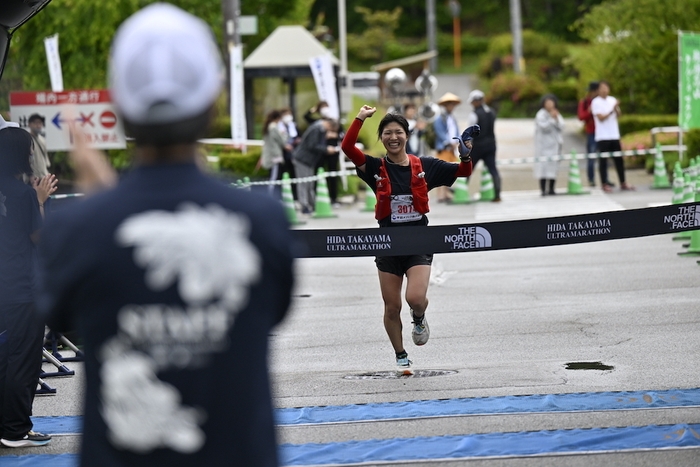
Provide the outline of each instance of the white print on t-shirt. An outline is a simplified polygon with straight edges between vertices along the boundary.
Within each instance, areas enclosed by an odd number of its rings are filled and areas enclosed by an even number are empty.
[[[165,290],[177,280],[180,297],[189,304],[203,304],[219,298],[226,308],[238,309],[243,301],[247,300],[247,288],[249,283],[257,279],[260,272],[260,259],[257,251],[248,240],[249,225],[246,219],[213,204],[205,208],[186,203],[178,212],[150,211],[126,219],[116,232],[117,242],[123,246],[134,246],[134,262],[146,270],[146,283],[153,291]]]
[[[422,218],[422,214],[416,211],[413,205],[413,195],[391,195],[391,223],[402,223],[416,221],[420,220]]]
[[[180,393],[175,387],[158,379],[156,375],[157,368],[153,361],[141,352],[130,351],[125,353],[115,353],[105,360],[101,369],[102,385],[102,402],[101,413],[109,428],[108,435],[110,441],[113,445],[139,453],[146,453],[157,447],[169,448],[182,453],[196,452],[204,444],[205,435],[198,425],[204,421],[205,414],[193,408],[181,405]]]
[[[149,289],[158,292],[175,285],[184,305],[158,303],[124,305],[117,314],[119,333],[102,346],[99,355],[102,361],[101,414],[107,425],[109,440],[115,447],[140,453],[146,453],[158,448],[166,448],[185,453],[197,452],[205,444],[205,435],[200,426],[206,417],[203,411],[182,405],[181,395],[175,387],[157,378],[158,372],[170,368],[195,368],[205,363],[209,354],[225,349],[229,329],[233,326],[237,314],[248,302],[249,287],[261,277],[261,256],[249,239],[249,221],[244,217],[230,212],[216,205],[200,206],[185,203],[176,211],[149,211],[127,218],[114,233],[117,244],[124,247],[133,247],[134,263],[145,270],[145,281]]]

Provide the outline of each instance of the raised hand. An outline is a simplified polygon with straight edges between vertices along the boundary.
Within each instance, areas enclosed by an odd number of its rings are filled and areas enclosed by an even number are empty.
[[[116,184],[117,180],[116,173],[109,163],[105,154],[102,152],[90,147],[84,134],[77,128],[73,119],[69,119],[69,126],[73,141],[73,148],[70,153],[70,159],[73,165],[76,175],[76,181],[81,190],[87,193],[110,187]]]
[[[377,111],[376,107],[372,107],[364,104],[358,113],[357,118],[364,121],[366,118],[370,118]]]
[[[34,178],[32,182],[33,187],[37,193],[37,197],[40,205],[43,205],[50,196],[52,194],[57,190],[57,185],[58,181],[52,173],[41,178]]]

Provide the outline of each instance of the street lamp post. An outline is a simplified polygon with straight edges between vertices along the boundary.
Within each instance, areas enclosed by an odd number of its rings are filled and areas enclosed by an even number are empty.
[[[459,70],[461,67],[461,26],[460,21],[461,5],[458,0],[450,0],[449,6],[453,19],[453,52],[454,56],[453,60],[455,69]]]
[[[238,25],[240,14],[240,5],[239,0],[222,0],[222,10],[224,22],[224,48],[223,46],[225,68],[227,72],[227,81],[226,92],[230,91],[231,70],[230,67],[230,54],[234,46],[240,43],[239,25]],[[230,99],[228,99],[229,106],[230,108]]]
[[[435,0],[426,0],[426,17],[427,25],[426,23],[427,34],[428,50],[432,52],[437,51],[436,42],[436,23]],[[430,59],[430,71],[435,72],[437,68],[437,60],[436,56]]]
[[[521,15],[520,0],[510,0],[511,29],[513,41],[513,68],[515,73],[522,73],[522,32]]]
[[[346,4],[346,0],[338,0],[338,13],[339,35],[340,74],[339,78],[340,84],[340,114],[342,115],[348,112],[352,105],[351,101],[352,89],[352,83],[348,76],[347,55],[347,35]]]

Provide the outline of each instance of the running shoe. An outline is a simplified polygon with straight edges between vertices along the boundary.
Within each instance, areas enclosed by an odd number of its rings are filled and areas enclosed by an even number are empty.
[[[398,356],[396,357],[397,365],[400,368],[407,369],[411,367],[412,363],[411,359],[410,361],[407,354],[404,354],[404,355],[400,357]]]
[[[48,444],[51,440],[51,436],[39,432],[29,431],[22,439],[16,440],[1,439],[0,442],[5,446],[14,448],[19,447],[29,447],[42,446]]]
[[[417,320],[413,313],[413,310],[410,311],[413,325],[412,334],[412,338],[415,345],[421,346],[427,343],[430,335],[430,331],[425,315]]]

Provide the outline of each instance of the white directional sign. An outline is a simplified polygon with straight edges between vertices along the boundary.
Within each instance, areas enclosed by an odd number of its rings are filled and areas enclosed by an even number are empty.
[[[47,148],[50,151],[60,151],[69,150],[72,145],[71,137],[68,128],[68,119],[72,119],[76,122],[78,130],[83,132],[93,147],[101,149],[122,149],[126,147],[126,142],[122,126],[112,104],[108,91],[104,90],[74,90],[76,91],[53,92],[48,91],[32,92],[16,92],[10,93],[10,108],[11,120],[18,123],[22,127],[27,127],[28,120],[31,115],[37,114],[44,118]]]

